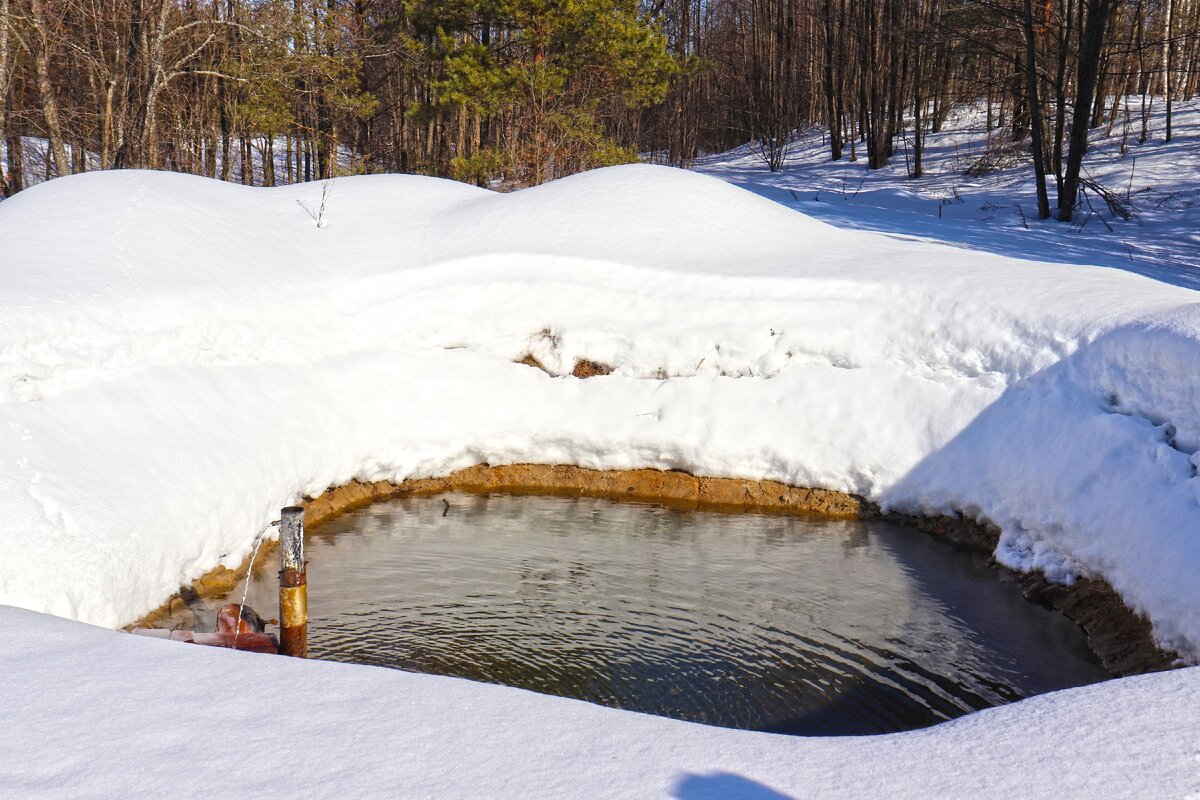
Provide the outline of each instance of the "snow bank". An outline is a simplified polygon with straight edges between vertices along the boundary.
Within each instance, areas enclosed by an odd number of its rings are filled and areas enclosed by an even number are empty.
[[[47,182],[0,205],[0,602],[112,627],[131,621],[216,564],[239,564],[280,506],[353,478],[395,481],[485,462],[567,463],[593,468],[675,468],[856,492],[898,510],[983,514],[1003,527],[1000,558],[1069,580],[1075,574],[1102,576],[1147,615],[1163,645],[1200,655],[1200,313],[1195,292],[1117,270],[1038,263],[834,228],[711,178],[654,166],[608,168],[505,196],[455,183],[398,175],[337,179],[318,228],[322,184],[256,190],[172,173],[95,173]],[[586,358],[614,366],[613,375],[583,380],[553,376],[512,362],[531,353],[556,376]]]
[[[8,797],[269,797],[300,792],[309,797],[674,798],[681,800],[781,800],[785,798],[1074,797],[1132,798],[1193,796],[1200,787],[1200,758],[1195,733],[1200,707],[1200,667],[1150,675],[1049,694],[912,733],[850,738],[802,738],[713,728],[468,681],[328,662],[304,662],[142,639],[0,606],[0,716],[0,785]]]
[[[791,144],[783,170],[770,174],[752,144],[704,158],[695,168],[842,227],[886,232],[900,237],[952,242],[967,248],[1055,262],[1115,267],[1200,290],[1200,128],[1200,106],[1175,106],[1172,142],[1163,142],[1165,99],[1127,96],[1122,100],[1136,121],[1145,101],[1151,108],[1151,137],[1142,143],[1119,126],[1091,130],[1082,173],[1128,201],[1137,214],[1129,221],[1113,214],[1096,194],[1087,192],[1074,224],[1038,220],[1034,175],[1027,145],[1012,142],[1004,130],[988,133],[985,103],[955,107],[943,128],[924,137],[923,177],[909,178],[910,160],[899,154],[880,170],[867,169],[866,159],[831,161],[827,132],[817,125],[800,133]]]

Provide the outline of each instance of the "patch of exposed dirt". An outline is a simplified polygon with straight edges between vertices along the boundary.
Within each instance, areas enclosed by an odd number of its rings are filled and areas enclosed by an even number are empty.
[[[541,362],[530,353],[526,353],[521,359],[514,361],[514,363],[531,367],[538,369],[548,374],[552,374]]]
[[[613,367],[606,364],[586,359],[581,359],[576,362],[572,371],[572,376],[577,378],[584,379],[592,377],[608,375],[612,373]]]
[[[1070,587],[1051,583],[1040,573],[1021,574],[1023,591],[1027,598],[1060,612],[1080,625],[1088,635],[1089,644],[1110,672],[1119,676],[1139,674],[1170,669],[1177,665],[1178,655],[1161,650],[1154,644],[1150,622],[1130,609],[1116,591],[1104,581],[1079,577]]]
[[[608,375],[613,372],[613,367],[607,364],[587,359],[579,359],[575,364],[570,374],[576,378],[584,379],[592,377]],[[538,369],[550,375],[555,375],[531,353],[526,353],[522,358],[513,362]]]

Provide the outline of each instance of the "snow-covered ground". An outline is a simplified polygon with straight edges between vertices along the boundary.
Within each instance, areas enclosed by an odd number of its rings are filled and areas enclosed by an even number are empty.
[[[508,195],[412,176],[349,178],[335,182],[320,229],[305,209],[319,203],[320,184],[264,191],[167,173],[94,173],[51,182],[19,195],[0,208],[0,239],[6,242],[0,301],[0,437],[9,460],[0,476],[0,510],[11,525],[4,537],[0,601],[109,626],[126,624],[217,563],[237,565],[281,505],[353,478],[392,479],[441,473],[482,461],[677,468],[713,475],[764,478],[860,493],[891,507],[936,512],[958,508],[990,518],[1004,529],[1000,559],[1019,568],[1104,576],[1153,621],[1162,642],[1192,656],[1200,639],[1200,586],[1188,579],[1200,564],[1195,450],[1200,446],[1200,310],[1194,292],[1117,270],[1033,263],[831,227],[715,180],[667,168],[634,166],[594,172]],[[564,376],[580,357],[611,364],[616,372],[602,379],[558,379],[512,362],[527,353]]]
[[[1080,574],[1104,577],[1154,623],[1157,639],[1194,662],[1200,654],[1200,311],[1196,292],[1120,269],[1040,262],[832,226],[709,177],[665,168],[628,165],[506,195],[428,178],[386,175],[336,180],[317,226],[324,184],[258,190],[165,172],[92,173],[45,183],[0,204],[0,602],[112,628],[130,622],[216,564],[238,565],[281,506],[353,478],[383,480],[444,473],[476,463],[566,463],[597,468],[672,468],[857,492],[895,509],[981,515],[1002,526],[1001,561],[1067,581]],[[229,748],[256,743],[297,682],[315,702],[303,747],[316,752],[303,774],[316,794],[360,786],[364,793],[430,795],[729,797],[1009,794],[1027,785],[1084,795],[1200,792],[1197,670],[1105,684],[1023,703],[924,732],[870,740],[806,741],[700,728],[456,681],[328,665],[300,664],[145,641],[13,610],[0,613],[0,711],[10,724],[0,740],[0,791],[103,796],[144,785],[150,794],[201,758],[211,769],[188,772],[190,791],[224,780]],[[565,377],[581,357],[613,365],[614,374],[583,380]],[[531,353],[552,373],[512,363]],[[1169,245],[1186,254],[1191,230]]]
[[[887,167],[870,171],[860,142],[857,162],[850,162],[848,145],[840,162],[830,162],[827,133],[818,127],[797,136],[783,170],[772,175],[751,146],[703,158],[696,169],[751,190],[831,224],[1039,260],[1118,267],[1192,288],[1200,288],[1200,98],[1179,102],[1175,109],[1173,142],[1163,143],[1164,105],[1162,98],[1145,98],[1151,113],[1150,137],[1139,145],[1141,98],[1130,96],[1122,101],[1131,118],[1128,132],[1123,119],[1109,131],[1107,125],[1093,131],[1082,174],[1130,201],[1136,213],[1130,221],[1114,216],[1096,194],[1088,192],[1076,222],[1039,221],[1032,169],[1027,144],[1015,145],[999,130],[988,141],[985,112],[979,107],[954,111],[944,131],[927,137],[923,178],[909,179],[911,141],[902,142]],[[1008,165],[979,174],[966,174],[982,160]],[[1048,183],[1052,210],[1057,202],[1052,174]]]
[[[1200,791],[1200,699],[1196,669],[1155,674],[1041,696],[920,731],[876,737],[806,738],[719,729],[455,679],[201,648],[120,634],[0,607],[0,714],[0,791],[9,798],[252,798],[301,796],[311,798],[675,798],[679,800],[783,800],[889,798],[1187,798]]]

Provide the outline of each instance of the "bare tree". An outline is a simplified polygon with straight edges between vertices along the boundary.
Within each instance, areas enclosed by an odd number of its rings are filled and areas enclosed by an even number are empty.
[[[1174,44],[1173,18],[1174,4],[1175,0],[1165,0],[1164,39],[1162,60],[1163,64],[1163,91],[1165,102],[1165,141],[1170,142],[1172,138],[1172,119],[1173,107],[1172,84],[1172,75]]]
[[[1031,122],[1031,152],[1033,161],[1040,219],[1048,219],[1050,215],[1050,208],[1046,185],[1046,174],[1043,147],[1044,142],[1041,104],[1039,100],[1036,52],[1031,0],[1023,0],[1023,25],[1025,36],[1025,68],[1026,84]]]
[[[58,103],[51,81],[49,57],[50,37],[47,18],[42,0],[30,0],[31,21],[34,27],[34,62],[36,81],[46,125],[50,149],[58,177],[70,174],[60,120]]]
[[[1080,41],[1075,101],[1072,122],[1068,160],[1058,198],[1058,220],[1071,222],[1078,191],[1080,171],[1084,154],[1087,149],[1090,115],[1099,74],[1100,56],[1108,15],[1117,0],[1086,0],[1086,20]]]
[[[354,170],[422,172],[487,183],[495,154],[521,154],[522,170],[508,169],[507,186],[536,182],[599,163],[584,152],[618,160],[649,152],[655,158],[686,166],[699,155],[752,142],[770,168],[780,168],[795,131],[821,125],[832,160],[866,154],[866,167],[877,170],[903,151],[910,178],[927,172],[926,137],[941,131],[954,107],[985,105],[988,134],[1003,128],[1031,151],[1039,196],[1053,173],[1060,217],[1075,203],[1089,128],[1107,118],[1110,134],[1128,94],[1142,95],[1143,141],[1166,101],[1166,137],[1178,136],[1177,106],[1200,92],[1200,1],[1184,0],[876,0],[632,0],[644,38],[661,41],[672,78],[664,99],[614,94],[594,64],[569,85],[580,107],[567,112],[564,93],[532,81],[540,54],[521,50],[544,22],[545,3],[456,0],[452,3],[414,3],[409,0],[0,0],[0,128],[12,177],[0,176],[0,193],[24,184],[22,136],[46,141],[50,176],[98,166],[162,167],[252,183],[292,182],[334,175],[343,152]],[[481,52],[480,70],[507,63],[524,70],[525,96],[499,102],[495,80],[462,83],[462,57]],[[602,20],[609,12],[603,0],[579,0]],[[589,45],[595,22],[568,37]]]
[[[2,143],[7,129],[7,100],[10,78],[9,64],[10,60],[10,0],[0,0],[0,143]],[[8,185],[6,170],[0,168],[0,196],[6,197],[10,195],[11,191]]]

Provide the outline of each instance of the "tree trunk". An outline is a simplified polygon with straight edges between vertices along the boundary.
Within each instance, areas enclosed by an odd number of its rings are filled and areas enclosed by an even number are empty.
[[[6,179],[6,189],[10,196],[22,190],[25,186],[24,171],[23,144],[19,132],[10,129],[6,134],[6,151],[8,163],[8,175]]]
[[[230,181],[232,175],[231,146],[232,131],[231,108],[231,100],[225,79],[219,76],[216,83],[220,148],[220,179],[224,181]],[[226,56],[229,57],[234,44],[232,25],[227,25],[226,42]],[[226,23],[232,23],[234,15],[234,0],[226,0]],[[214,14],[216,8],[220,5],[214,4]]]
[[[1056,179],[1056,188],[1061,189],[1063,148],[1065,132],[1066,105],[1066,70],[1071,37],[1071,21],[1074,10],[1074,0],[1067,0],[1061,25],[1055,85],[1055,122],[1052,164]]]
[[[124,126],[114,159],[114,166],[118,169],[143,166],[144,153],[138,152],[142,142],[142,132],[144,128],[145,108],[139,97],[139,93],[144,90],[148,82],[148,68],[145,64],[145,39],[143,5],[142,0],[131,0],[129,34],[125,59],[126,75],[126,95],[125,112],[134,114],[130,124]]]
[[[50,149],[57,175],[61,177],[69,174],[70,170],[62,133],[57,101],[51,84],[48,52],[49,38],[42,0],[30,0],[30,9],[35,30],[34,45],[34,62],[36,83],[43,109]]]
[[[319,81],[316,90],[317,152],[317,164],[318,178],[323,179],[333,177],[336,164],[336,143],[334,139],[334,125],[331,108],[327,96],[326,81]],[[326,0],[326,14],[332,14],[335,9],[335,0]],[[332,45],[327,40],[324,54],[331,57],[335,54]],[[314,30],[319,30],[322,22],[318,19],[314,19]],[[330,36],[326,31],[325,36]]]
[[[913,128],[914,132],[913,143],[913,164],[911,172],[911,178],[920,178],[923,174],[923,165],[925,110],[926,101],[924,80],[925,41],[928,21],[925,3],[918,2],[916,12],[916,33],[913,52]],[[928,14],[931,16],[937,13],[936,9]]]
[[[1098,65],[1096,87],[1094,91],[1094,97],[1091,118],[1089,124],[1089,129],[1095,129],[1102,125],[1110,71],[1110,53],[1104,46],[1105,42],[1105,33],[1103,29],[1099,34]],[[1109,0],[1108,4],[1110,9],[1115,8],[1121,0]]]
[[[827,122],[829,126],[831,159],[837,161],[842,157],[842,144],[840,126],[840,114],[838,108],[837,97],[840,92],[835,80],[835,32],[837,25],[833,13],[834,0],[826,0],[823,11],[824,37],[824,90]]]
[[[1108,15],[1115,0],[1087,0],[1087,17],[1080,45],[1075,104],[1073,112],[1069,154],[1062,185],[1058,199],[1058,220],[1071,222],[1078,191],[1080,170],[1087,146],[1089,118],[1096,88],[1101,48]]]
[[[1043,155],[1042,111],[1038,93],[1035,43],[1031,0],[1023,0],[1023,21],[1026,55],[1025,62],[1026,90],[1030,111],[1031,133],[1031,150],[1035,174],[1037,199],[1040,219],[1050,218],[1050,208],[1046,185],[1045,161]]]
[[[1164,94],[1166,107],[1165,114],[1165,141],[1170,142],[1172,138],[1172,124],[1173,102],[1172,92],[1173,42],[1174,0],[1166,0],[1165,5],[1164,37],[1163,60],[1164,65],[1163,80]]]
[[[250,139],[248,133],[242,129],[239,133],[240,173],[241,183],[244,185],[253,185],[254,170],[253,167],[253,154]]]
[[[7,99],[9,79],[9,16],[10,0],[0,0],[0,139],[4,138],[7,127]],[[7,178],[7,170],[0,168],[0,197],[6,197],[10,196]]]
[[[110,80],[105,84],[104,103],[101,118],[100,163],[100,169],[107,169],[112,165],[113,155],[114,101],[117,85],[115,80]]]

